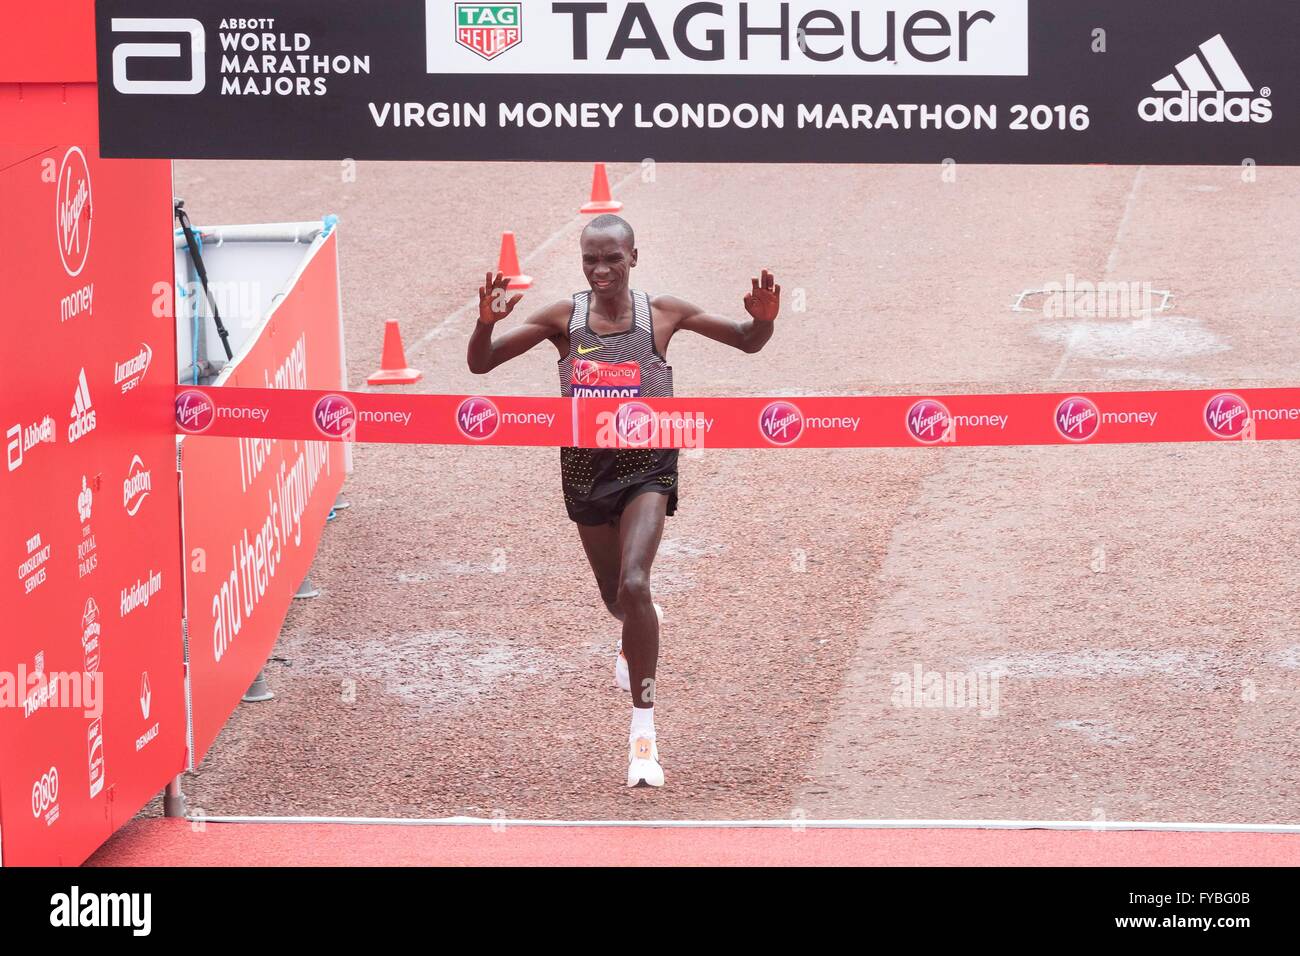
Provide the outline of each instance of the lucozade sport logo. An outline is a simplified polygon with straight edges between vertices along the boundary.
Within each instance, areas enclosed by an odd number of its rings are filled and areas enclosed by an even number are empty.
[[[1258,96],[1227,94],[1254,94],[1255,90],[1220,33],[1200,45],[1196,51],[1176,65],[1174,71],[1152,84],[1152,89],[1164,96],[1149,96],[1140,101],[1138,111],[1142,119],[1149,122],[1268,123],[1272,120],[1271,88],[1260,88]]]
[[[86,264],[90,246],[92,219],[92,203],[91,180],[85,155],[79,147],[73,146],[67,150],[60,164],[57,182],[55,211],[57,240],[61,260],[68,275],[74,277],[80,274]]]

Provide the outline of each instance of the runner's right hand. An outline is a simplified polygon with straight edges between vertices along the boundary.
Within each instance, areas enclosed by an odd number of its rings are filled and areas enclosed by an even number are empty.
[[[479,322],[488,325],[492,325],[510,315],[516,305],[523,297],[521,292],[507,299],[509,279],[499,272],[494,276],[490,272],[486,274],[485,285],[479,289]]]

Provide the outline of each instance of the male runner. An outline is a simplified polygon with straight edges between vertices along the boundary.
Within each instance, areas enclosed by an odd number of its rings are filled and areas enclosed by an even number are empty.
[[[480,375],[549,339],[556,347],[563,396],[672,397],[672,370],[665,358],[670,338],[679,330],[693,331],[751,354],[760,350],[771,337],[779,308],[780,288],[766,269],[743,300],[750,320],[738,321],[711,314],[673,295],[650,296],[630,288],[630,273],[639,260],[633,230],[625,220],[613,215],[598,215],[581,235],[582,266],[590,288],[538,311],[493,342],[493,325],[510,315],[523,294],[507,297],[508,277],[489,274],[479,292],[479,317],[467,349],[469,370]],[[622,623],[622,640],[616,664],[616,683],[625,690],[635,687],[629,745],[628,786],[663,786],[664,778],[658,759],[653,717],[661,610],[651,599],[650,574],[667,516],[675,513],[678,494],[678,449],[603,449],[561,448],[562,485],[568,514],[575,523],[607,610]]]

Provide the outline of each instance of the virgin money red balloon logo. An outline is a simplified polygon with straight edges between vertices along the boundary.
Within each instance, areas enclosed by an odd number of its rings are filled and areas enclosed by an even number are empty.
[[[1213,397],[1207,404],[1204,411],[1204,421],[1211,433],[1220,438],[1238,438],[1244,432],[1251,417],[1249,406],[1240,396],[1232,393],[1223,393]]]
[[[1091,439],[1099,430],[1101,418],[1098,408],[1091,400],[1080,396],[1073,396],[1059,403],[1054,413],[1054,425],[1061,436],[1071,441],[1082,442]]]
[[[906,428],[913,439],[923,444],[934,444],[944,441],[952,424],[952,416],[945,405],[935,400],[926,399],[917,402],[910,407],[906,416]]]
[[[313,409],[313,421],[316,427],[321,433],[330,438],[340,438],[354,436],[357,420],[357,410],[352,401],[343,395],[329,394],[318,400]]]
[[[177,426],[184,432],[194,434],[205,432],[210,428],[216,417],[215,405],[205,393],[197,390],[189,389],[179,393],[175,400],[175,418]]]
[[[767,441],[778,446],[790,445],[798,440],[804,429],[804,416],[800,409],[792,403],[781,401],[769,403],[761,412],[759,418],[759,431]]]
[[[456,423],[461,433],[472,440],[481,441],[491,438],[499,428],[501,420],[499,409],[490,399],[478,396],[467,398],[461,402],[456,413]]]

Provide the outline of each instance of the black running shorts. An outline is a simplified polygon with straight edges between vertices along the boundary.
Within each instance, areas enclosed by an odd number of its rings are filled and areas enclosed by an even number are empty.
[[[639,494],[650,492],[668,495],[667,516],[675,514],[678,497],[678,449],[596,449],[561,447],[562,484],[567,512],[573,521],[583,525],[616,524],[629,502]]]

